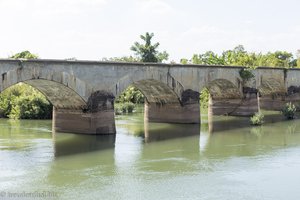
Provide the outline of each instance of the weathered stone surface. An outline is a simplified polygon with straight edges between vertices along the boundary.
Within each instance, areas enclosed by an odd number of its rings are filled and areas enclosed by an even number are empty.
[[[55,132],[81,133],[82,134],[112,134],[116,133],[114,115],[114,110],[109,110],[93,113],[84,113],[80,110],[72,110],[56,109],[56,107],[53,111],[53,128]]]
[[[243,93],[244,95],[249,94],[257,94],[258,93],[258,89],[249,87],[243,87]]]
[[[199,97],[200,93],[189,89],[184,91],[183,92],[181,97],[181,101],[182,105],[195,104],[199,104]]]
[[[192,124],[193,123],[197,124],[200,123],[200,108],[199,103],[193,104],[189,104],[185,106],[182,106],[178,103],[161,105],[157,104],[145,103],[144,116],[145,123],[146,122],[154,122],[175,123],[188,123]]]
[[[111,93],[104,91],[99,91],[92,93],[88,100],[87,104],[87,108],[86,112],[90,112],[94,113],[109,110],[113,110],[114,108],[114,97]]]
[[[267,95],[269,96],[260,96],[259,99],[259,104],[261,109],[268,110],[273,110],[278,111],[282,110],[283,107],[286,102],[285,96],[273,96]]]
[[[139,81],[133,84],[133,86],[137,87],[144,95],[147,101],[151,103],[161,104],[162,105],[170,103],[177,103],[179,102],[179,98],[175,92],[167,85],[163,83],[153,79],[148,79],[150,80],[145,80]]]
[[[210,114],[215,115],[222,115],[241,116],[251,116],[256,112],[258,112],[258,108],[257,99],[255,98],[248,98],[250,99],[244,98],[246,99],[233,99],[211,100],[209,105],[210,109]]]
[[[263,76],[262,81],[260,87],[258,89],[261,95],[263,96],[275,94],[285,94],[287,90],[286,89],[284,83],[283,77],[275,78],[277,77],[268,78],[264,78]]]
[[[23,82],[37,89],[44,94],[54,107],[62,109],[79,109],[81,110],[86,108],[86,103],[82,97],[78,95],[75,91],[59,83],[42,79],[37,79],[33,80],[28,80]]]
[[[287,95],[300,94],[300,85],[299,87],[295,86],[290,86],[289,88],[288,86]]]
[[[296,93],[292,94],[280,95],[267,96],[263,96],[259,97],[259,102],[261,110],[262,109],[268,110],[272,110],[281,111],[285,104],[289,102],[293,103],[297,108],[299,111],[300,107],[300,93]]]
[[[212,98],[215,99],[221,99],[238,98],[242,98],[242,95],[238,88],[231,82],[227,80],[223,79],[218,79],[208,83],[208,89]]]

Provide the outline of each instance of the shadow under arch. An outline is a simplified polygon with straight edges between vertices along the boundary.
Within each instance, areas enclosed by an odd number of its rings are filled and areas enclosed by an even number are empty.
[[[153,79],[138,80],[130,84],[135,87],[143,94],[145,98],[144,109],[144,119],[145,123],[149,122],[172,123],[196,123],[196,124],[200,122],[200,114],[198,97],[196,102],[183,102],[177,94],[173,89],[163,82]]]
[[[180,103],[179,98],[175,92],[167,85],[159,81],[153,79],[150,79],[146,80],[142,80],[135,82],[131,84],[142,92],[145,97],[145,100],[150,103],[162,104],[163,105],[169,103]]]
[[[212,98],[213,99],[242,99],[243,97],[242,93],[238,87],[233,83],[230,81],[226,79],[216,79],[214,80],[209,82],[203,87],[206,87],[209,91]]]
[[[215,80],[208,82],[205,87],[207,88],[210,94],[209,96],[208,111],[208,116],[217,115],[221,115],[244,116],[250,116],[254,114],[254,113],[258,111],[258,104],[256,91],[255,93],[244,94],[240,85],[237,86],[232,82],[226,79],[215,79]]]
[[[231,118],[226,119],[226,122],[220,122],[218,118],[212,116],[237,116],[248,117],[252,115],[259,110],[258,106],[257,91],[244,91],[241,85],[238,82],[238,86],[231,81],[226,79],[216,79],[209,82],[203,87],[201,93],[204,91],[208,94],[203,96],[207,99],[207,119],[205,114],[202,116],[205,121],[207,120],[209,132],[213,132],[223,128],[225,129],[228,128],[230,129],[235,127],[229,126],[229,122],[232,122]],[[248,123],[235,124],[237,127],[242,126],[248,126]],[[247,123],[249,119],[245,119]],[[206,88],[206,92],[204,89]]]
[[[284,105],[287,101],[288,92],[285,86],[284,80],[280,79],[281,78],[274,76],[276,77],[262,77],[261,80],[261,84],[258,88],[259,94],[260,109],[271,110],[276,110],[278,111],[282,109]]]
[[[180,82],[170,75],[170,74],[167,69],[168,68],[159,70],[151,71],[148,69],[139,68],[141,69],[136,70],[133,72],[124,76],[118,80],[115,84],[115,96],[117,97],[127,88],[131,85],[135,84],[140,82],[141,83],[146,80],[152,80],[156,82],[156,83],[160,83],[172,90],[179,98],[184,90],[184,86]]]

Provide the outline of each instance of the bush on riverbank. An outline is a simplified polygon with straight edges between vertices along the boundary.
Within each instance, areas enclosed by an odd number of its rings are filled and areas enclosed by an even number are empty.
[[[255,116],[254,114],[250,119],[250,121],[251,125],[255,125],[256,126],[261,125],[265,122],[263,121],[264,119],[264,115],[260,112],[256,113],[255,112]]]
[[[52,115],[52,106],[46,98],[38,91],[32,87],[28,85],[20,83],[16,85],[9,88],[0,94],[0,117],[6,117],[16,119],[51,119]]]
[[[116,99],[116,103],[123,103],[130,102],[135,104],[139,104],[144,103],[144,95],[136,88],[132,86],[130,86]]]
[[[143,104],[144,102],[144,95],[136,88],[132,86],[130,86],[116,99],[114,107],[116,116],[117,115],[119,115],[127,113],[131,113],[135,110],[136,104]]]
[[[135,104],[134,104],[130,102],[127,102],[123,103],[116,103],[114,106],[116,116],[117,115],[119,115],[127,113],[132,113],[135,109]]]
[[[296,108],[296,106],[290,102],[288,104],[287,102],[282,110],[282,114],[287,118],[285,119],[289,119],[290,120],[295,118]]]

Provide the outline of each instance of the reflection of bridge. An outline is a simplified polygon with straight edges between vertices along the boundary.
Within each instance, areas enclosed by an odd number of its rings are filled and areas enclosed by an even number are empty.
[[[296,69],[266,68],[260,68],[253,71],[255,77],[244,83],[239,74],[241,67],[208,66],[129,63],[116,63],[85,61],[29,60],[25,61],[17,60],[0,60],[0,72],[1,76],[0,91],[5,89],[19,82],[23,82],[32,86],[41,91],[55,107],[53,115],[54,128],[58,131],[99,134],[115,133],[114,111],[113,100],[130,85],[136,86],[146,97],[145,110],[145,119],[151,122],[194,123],[200,123],[199,93],[204,87],[208,88],[211,95],[209,109],[212,114],[219,115],[251,115],[259,108],[279,110],[284,102],[300,100],[300,78],[300,71]],[[259,91],[259,97],[256,96]]]

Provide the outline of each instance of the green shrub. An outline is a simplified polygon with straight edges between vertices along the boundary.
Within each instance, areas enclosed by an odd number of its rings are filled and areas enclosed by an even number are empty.
[[[0,116],[5,117],[16,119],[50,119],[52,116],[52,105],[41,93],[30,86],[21,83],[11,87],[6,90],[0,94]]]
[[[250,119],[251,125],[257,125],[255,126],[259,125],[261,125],[265,122],[263,121],[264,119],[264,115],[262,113],[258,112],[259,113],[255,113],[255,115],[253,115]]]
[[[22,96],[18,98],[13,106],[11,111],[9,115],[9,118],[20,119],[50,119],[52,114],[52,107],[48,101],[42,96],[38,94],[32,94],[34,95],[26,96]]]
[[[116,115],[120,115],[126,113],[131,113],[133,112],[135,108],[135,104],[134,104],[130,102],[126,102],[124,103],[118,103],[114,105],[115,113]]]
[[[132,113],[135,107],[135,105],[133,103],[129,102],[128,102],[124,104],[125,109],[126,107],[126,112],[128,113]]]
[[[244,68],[240,70],[239,73],[240,76],[244,82],[245,82],[249,80],[254,77],[254,73],[253,75],[252,70],[251,68]]]
[[[294,119],[295,117],[296,110],[296,106],[290,102],[288,103],[286,103],[282,110],[282,114],[287,118],[285,119]]]
[[[135,104],[140,103],[144,103],[144,95],[136,88],[132,86],[131,86],[127,88],[116,100],[117,103],[121,103],[130,102]]]

